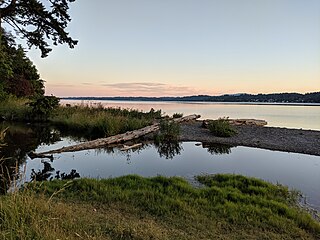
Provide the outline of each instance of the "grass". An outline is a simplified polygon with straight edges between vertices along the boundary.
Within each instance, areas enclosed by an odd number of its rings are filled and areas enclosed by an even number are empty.
[[[146,113],[136,110],[132,110],[116,108],[91,107],[87,106],[80,106],[66,107],[60,106],[56,113],[49,119],[52,123],[62,129],[64,133],[69,132],[81,132],[82,136],[88,137],[92,136],[99,137],[109,136],[141,128],[151,124],[156,118],[161,117],[161,112],[152,110]]]
[[[8,97],[8,98],[0,102],[0,117],[4,118],[5,120],[12,121],[29,121],[30,119],[31,109],[30,107],[26,105],[29,101],[28,99],[24,98],[18,98],[11,96]]]
[[[145,178],[133,175],[118,178],[97,180],[91,179],[81,179],[68,182],[64,181],[55,181],[32,184],[19,192],[0,197],[0,239],[154,239],[318,239],[320,235],[320,225],[307,214],[296,208],[293,201],[295,197],[287,188],[270,184],[257,179],[233,175],[199,176],[198,180],[204,184],[204,188],[195,188],[181,178],[174,177],[168,178],[159,176],[151,178]]]
[[[152,109],[148,112],[144,112],[132,109],[109,108],[105,108],[101,105],[94,106],[83,105],[79,106],[59,106],[48,119],[50,123],[54,125],[68,134],[81,133],[81,137],[92,138],[109,136],[141,128],[151,124],[155,119],[161,117],[161,111],[156,111]],[[33,122],[35,119],[31,117],[31,107],[26,104],[30,100],[26,99],[19,99],[12,97],[0,104],[0,117],[2,117],[9,121]]]
[[[228,121],[228,119],[223,118],[219,118],[221,119],[209,121],[208,126],[208,128],[213,135],[219,137],[230,137],[235,135],[236,133],[236,132],[232,127]]]

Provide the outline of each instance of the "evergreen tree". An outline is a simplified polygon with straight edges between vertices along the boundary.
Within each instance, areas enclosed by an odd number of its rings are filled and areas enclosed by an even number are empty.
[[[11,94],[20,97],[40,96],[44,94],[44,81],[40,79],[40,76],[36,68],[31,61],[26,55],[25,52],[21,46],[16,46],[13,36],[5,33],[2,37],[1,45],[0,64],[0,98],[2,95],[2,99],[6,95]]]

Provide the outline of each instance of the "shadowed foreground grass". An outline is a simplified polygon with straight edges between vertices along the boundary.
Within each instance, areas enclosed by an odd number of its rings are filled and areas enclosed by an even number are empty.
[[[170,178],[161,177],[147,178],[136,176],[127,176],[118,178],[101,180],[83,179],[68,182],[64,181],[56,181],[31,184],[25,189],[20,192],[0,197],[0,239],[7,239],[320,239],[320,225],[312,219],[309,215],[294,207],[295,196],[289,192],[287,188],[270,184],[256,179],[233,175],[198,176],[199,181],[205,185],[203,188],[194,188],[184,180],[176,177]]]

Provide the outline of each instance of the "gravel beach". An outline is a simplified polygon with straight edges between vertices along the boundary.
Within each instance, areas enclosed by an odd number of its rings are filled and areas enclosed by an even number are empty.
[[[181,126],[180,141],[196,141],[208,143],[217,143],[226,144],[232,146],[246,146],[280,151],[300,153],[320,156],[320,131],[311,130],[293,129],[274,127],[248,126],[234,126],[238,134],[232,137],[226,138],[216,137],[211,134],[208,129],[201,127],[203,121],[194,121],[190,122],[184,123]]]

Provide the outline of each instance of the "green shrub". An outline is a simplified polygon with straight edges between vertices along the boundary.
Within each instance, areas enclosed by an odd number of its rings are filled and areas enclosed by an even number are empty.
[[[219,137],[230,137],[235,135],[236,133],[236,132],[232,127],[226,118],[221,118],[221,119],[210,121],[208,124],[208,128],[213,135]]]
[[[183,117],[183,113],[174,113],[173,116],[173,118],[179,118]]]
[[[58,98],[54,96],[41,96],[36,98],[28,104],[31,108],[31,112],[32,116],[33,117],[37,120],[48,120],[49,116],[53,113],[53,110],[59,106],[59,98]]]
[[[156,143],[165,142],[174,142],[178,141],[178,139],[180,132],[180,125],[177,123],[173,121],[167,120],[169,119],[165,119],[160,121],[160,130],[158,134],[155,139]]]

